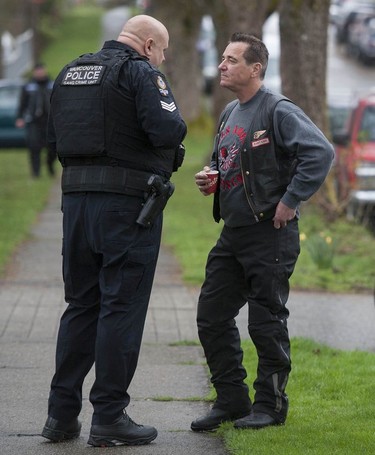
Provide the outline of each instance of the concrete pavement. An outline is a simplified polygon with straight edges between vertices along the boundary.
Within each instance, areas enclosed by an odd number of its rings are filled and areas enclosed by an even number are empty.
[[[82,434],[78,440],[54,445],[39,436],[46,417],[49,384],[53,374],[55,342],[60,317],[65,307],[61,275],[61,222],[59,185],[55,184],[49,202],[32,230],[30,239],[16,253],[7,277],[0,282],[0,374],[1,393],[0,434],[1,455],[81,454],[90,447],[86,445],[91,419],[91,406],[87,397],[93,377],[91,372],[85,382],[82,414]],[[190,423],[196,417],[205,413],[209,405],[202,400],[209,390],[207,371],[200,346],[183,342],[197,340],[195,317],[198,290],[188,288],[182,283],[177,263],[170,251],[163,246],[161,253],[147,319],[138,369],[130,389],[132,400],[128,408],[129,415],[137,422],[156,426],[159,432],[158,438],[148,446],[101,449],[94,449],[100,454],[123,453],[141,455],[211,455],[227,454],[219,437],[208,434],[196,434],[190,431]],[[290,312],[289,327],[291,336],[305,336],[339,349],[375,351],[375,309],[372,295],[338,295],[292,292],[289,305]],[[238,325],[243,336],[247,337],[245,308],[238,317]]]

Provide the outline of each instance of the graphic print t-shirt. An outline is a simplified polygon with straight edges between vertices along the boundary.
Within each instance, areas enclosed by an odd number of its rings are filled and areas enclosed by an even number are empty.
[[[239,227],[256,223],[254,217],[246,197],[244,189],[240,163],[240,151],[244,145],[251,124],[260,102],[259,92],[246,103],[236,105],[225,124],[220,134],[218,146],[218,156],[220,176],[221,181],[220,188],[220,208],[221,216],[227,226],[232,227]]]

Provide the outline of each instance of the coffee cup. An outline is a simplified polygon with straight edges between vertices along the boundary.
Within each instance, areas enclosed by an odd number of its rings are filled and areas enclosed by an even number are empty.
[[[215,193],[217,188],[219,171],[215,170],[211,170],[206,172],[207,177],[210,179],[208,188],[207,189],[205,192],[211,194],[211,193]]]

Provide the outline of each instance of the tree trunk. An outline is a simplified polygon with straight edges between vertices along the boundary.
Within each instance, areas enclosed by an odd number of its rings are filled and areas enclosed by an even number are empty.
[[[282,80],[283,93],[299,105],[320,129],[329,136],[328,120],[326,96],[327,42],[329,9],[330,0],[313,0],[307,1],[297,0],[293,1],[280,0],[280,28],[281,50],[280,65]],[[327,218],[333,218],[339,214],[341,210],[338,204],[334,181],[334,173],[331,172],[320,191],[314,196],[313,201],[325,210]]]
[[[29,0],[1,0],[1,4],[0,25],[3,31],[7,30],[13,35],[17,35],[25,31],[28,24],[29,12],[28,8]]]
[[[166,53],[166,61],[162,69],[166,74],[171,84],[173,92],[184,119],[188,121],[194,120],[200,115],[201,109],[201,96],[202,78],[199,63],[199,57],[196,46],[199,34],[202,12],[202,6],[199,1],[174,0],[172,3],[170,0],[153,0],[151,7],[147,12],[163,23],[167,27],[170,37],[169,47]]]
[[[328,133],[328,119],[326,109],[326,72],[328,19],[330,0],[312,0],[308,1],[298,0],[293,1],[281,0],[279,9],[280,15],[280,37],[281,45],[280,66],[282,81],[283,93],[301,107],[324,132]]]

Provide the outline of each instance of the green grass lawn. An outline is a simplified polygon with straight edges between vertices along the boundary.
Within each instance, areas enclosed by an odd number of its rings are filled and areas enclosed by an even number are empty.
[[[296,337],[292,342],[292,370],[287,389],[290,404],[288,417],[285,425],[257,430],[234,430],[233,425],[229,423],[222,426],[218,433],[224,440],[231,453],[235,455],[298,455],[306,454],[321,455],[331,454],[350,455],[369,455],[375,453],[375,436],[374,427],[375,403],[373,399],[375,367],[375,354],[364,352],[346,352],[333,349]],[[244,354],[244,364],[248,372],[247,382],[251,391],[254,379],[257,359],[254,347],[249,340],[243,343]]]
[[[97,7],[88,5],[71,8],[67,12],[64,19],[54,31],[52,35],[54,41],[46,49],[43,54],[43,60],[47,65],[51,77],[55,78],[63,67],[72,60],[85,53],[94,52],[98,51],[102,45],[102,36],[101,19],[103,10]]]
[[[49,191],[52,182],[51,178],[47,175],[46,168],[42,168],[42,176],[38,179],[31,179],[28,157],[26,150],[18,149],[7,150],[1,149],[0,154],[0,266],[0,277],[4,272],[7,261],[17,246],[28,237],[30,228],[36,219],[38,214],[43,208],[48,199]]]

